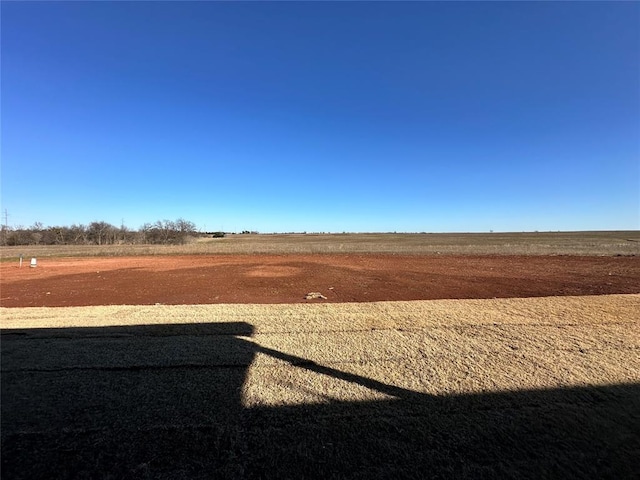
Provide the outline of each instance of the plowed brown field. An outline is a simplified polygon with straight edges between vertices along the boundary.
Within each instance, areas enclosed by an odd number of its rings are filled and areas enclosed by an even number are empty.
[[[358,302],[404,300],[525,297],[640,293],[640,257],[512,256],[436,256],[367,254],[363,255],[294,255],[151,256],[139,257],[41,259],[36,268],[5,262],[0,265],[0,307],[42,306],[134,305],[149,304],[282,303],[304,302],[305,293],[319,292],[328,298],[320,302]]]

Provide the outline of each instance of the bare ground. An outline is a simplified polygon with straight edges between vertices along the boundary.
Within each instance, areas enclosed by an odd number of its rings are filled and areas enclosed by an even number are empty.
[[[328,298],[314,301],[353,302],[479,298],[502,298],[630,293],[640,293],[640,256],[500,256],[456,255],[320,254],[308,255],[291,254],[287,255],[224,255],[87,258],[41,258],[36,268],[18,267],[17,261],[0,263],[0,307],[104,305],[252,303],[303,303],[308,292],[319,292]]]

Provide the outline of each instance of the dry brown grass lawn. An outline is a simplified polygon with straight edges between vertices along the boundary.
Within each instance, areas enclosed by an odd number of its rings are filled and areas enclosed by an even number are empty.
[[[433,476],[456,478],[502,477],[632,477],[640,447],[639,391],[640,377],[640,295],[607,296],[482,300],[451,300],[357,304],[126,306],[2,309],[2,403],[3,471],[13,478],[45,478],[53,472],[58,476],[153,478],[331,478],[420,477],[427,469]]]
[[[243,397],[245,406],[316,402],[338,398],[342,400],[384,398],[384,394],[374,391],[364,392],[363,387],[308,372],[260,350],[268,349],[414,391],[434,395],[619,383],[640,381],[640,320],[640,294],[583,297],[477,300],[455,300],[350,304],[140,306],[2,309],[2,328],[23,330],[80,327],[155,326],[160,333],[164,325],[175,325],[250,324],[253,331],[251,335],[238,335],[255,346],[257,354],[247,366],[248,374]],[[115,365],[152,365],[157,361],[208,365],[208,351],[182,351],[174,358],[167,358],[167,350],[157,350],[157,358],[147,356],[146,348],[124,352],[105,350],[99,359],[94,350],[82,351],[81,344],[73,346],[73,366],[109,367]],[[19,359],[21,365],[38,362],[30,348],[10,342],[4,345],[12,363]],[[41,360],[50,368],[66,368],[70,352],[64,349],[59,359],[44,351]],[[294,385],[311,385],[297,390]],[[48,335],[45,330],[36,335]]]

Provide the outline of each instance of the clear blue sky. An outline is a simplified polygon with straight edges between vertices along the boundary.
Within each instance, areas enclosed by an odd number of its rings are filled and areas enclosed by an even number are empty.
[[[368,3],[1,2],[2,213],[9,211],[9,225],[68,225],[100,220],[137,229],[144,222],[182,217],[207,230],[312,231],[484,231],[640,229],[640,2]]]

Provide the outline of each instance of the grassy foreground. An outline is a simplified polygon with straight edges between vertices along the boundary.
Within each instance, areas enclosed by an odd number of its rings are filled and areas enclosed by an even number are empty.
[[[2,478],[516,478],[634,478],[640,451],[640,295],[607,296],[485,300],[452,300],[350,304],[143,306],[2,309]]]

